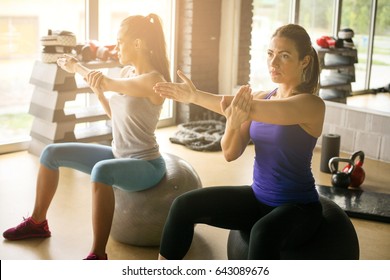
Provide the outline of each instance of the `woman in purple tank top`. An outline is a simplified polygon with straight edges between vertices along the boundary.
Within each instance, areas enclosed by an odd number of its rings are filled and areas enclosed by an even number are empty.
[[[253,184],[249,186],[239,186],[209,187],[187,193],[176,199],[171,208],[164,230],[160,248],[159,259],[180,259],[185,256],[191,244],[194,231],[194,224],[201,223],[228,229],[247,230],[250,234],[248,259],[279,259],[281,250],[298,246],[310,238],[318,228],[322,218],[322,211],[310,166],[313,152],[317,139],[321,135],[325,111],[325,105],[322,99],[317,96],[319,77],[319,64],[317,54],[305,29],[298,25],[288,24],[277,29],[273,35],[269,44],[267,61],[269,73],[273,82],[279,85],[274,91],[252,93],[250,86],[242,86],[235,96],[226,96],[216,95],[198,90],[194,85],[181,71],[177,73],[185,83],[160,83],[155,86],[155,91],[164,97],[187,103],[193,103],[226,116],[226,130],[221,142],[222,150],[227,161],[233,161],[241,156],[250,140],[254,142],[256,152],[253,175]]]

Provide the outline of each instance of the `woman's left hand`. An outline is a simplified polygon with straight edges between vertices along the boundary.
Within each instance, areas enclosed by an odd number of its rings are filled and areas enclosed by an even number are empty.
[[[232,129],[239,129],[243,123],[249,120],[249,118],[251,107],[251,103],[253,99],[251,88],[248,86],[241,86],[238,92],[233,99],[229,106],[224,97],[221,102],[221,109],[225,116],[226,117],[228,126]]]
[[[64,70],[70,73],[75,73],[76,71],[76,66],[79,62],[75,57],[65,54],[63,54],[65,55],[57,60],[57,65],[63,69]]]

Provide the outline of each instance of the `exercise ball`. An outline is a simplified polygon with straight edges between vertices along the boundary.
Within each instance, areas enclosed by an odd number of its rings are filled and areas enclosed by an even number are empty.
[[[359,244],[357,235],[352,223],[344,211],[334,202],[327,198],[320,196],[320,201],[323,208],[323,220],[319,228],[314,236],[299,248],[282,250],[281,254],[281,259],[290,260],[359,260]],[[227,248],[228,259],[237,260],[247,260],[249,239],[250,233],[247,231],[231,230],[229,234]]]
[[[115,208],[112,226],[110,235],[114,239],[120,242],[137,246],[158,246],[160,243],[161,234],[171,205],[174,199],[180,195],[191,190],[201,188],[202,186],[199,176],[191,165],[180,157],[171,154],[163,153],[162,155],[166,163],[166,174],[160,182],[155,186],[146,190],[135,192],[130,192],[122,190],[118,188],[114,188],[115,202]]]

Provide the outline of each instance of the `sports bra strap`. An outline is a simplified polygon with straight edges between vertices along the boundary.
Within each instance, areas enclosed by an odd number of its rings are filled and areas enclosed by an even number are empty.
[[[266,99],[270,99],[270,97],[276,93],[277,89],[277,88],[273,90],[269,93],[267,95],[265,98]]]

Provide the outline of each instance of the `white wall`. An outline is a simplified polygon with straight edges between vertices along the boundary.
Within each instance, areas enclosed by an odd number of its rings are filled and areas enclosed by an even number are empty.
[[[379,160],[386,162],[390,162],[390,113],[384,113],[371,110],[357,108],[334,102],[330,102],[326,101],[326,111],[323,134],[333,133],[341,136],[340,151],[348,153],[352,153],[359,150],[362,150],[367,158]],[[318,142],[318,145],[321,145],[321,137]]]

